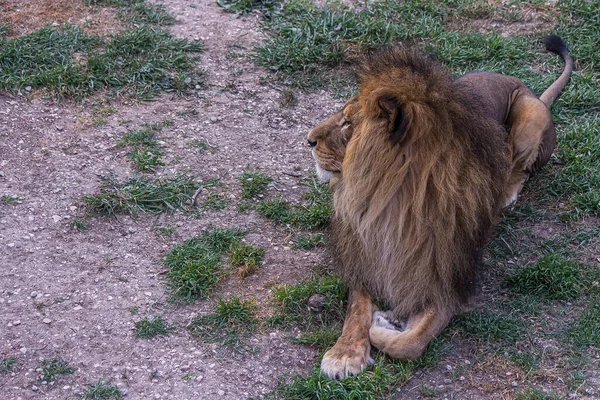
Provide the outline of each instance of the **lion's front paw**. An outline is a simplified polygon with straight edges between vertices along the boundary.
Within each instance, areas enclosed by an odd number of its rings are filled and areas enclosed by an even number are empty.
[[[363,340],[353,343],[340,339],[331,350],[324,354],[321,364],[321,371],[330,378],[339,380],[348,376],[356,375],[365,369],[368,365],[374,363],[370,356],[370,342]]]

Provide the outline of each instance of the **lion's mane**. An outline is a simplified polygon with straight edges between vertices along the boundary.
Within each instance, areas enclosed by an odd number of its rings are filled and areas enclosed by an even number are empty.
[[[362,62],[359,74],[360,90],[358,96],[359,108],[351,120],[353,132],[342,166],[342,178],[335,187],[334,198],[333,238],[342,266],[340,272],[350,286],[356,288],[363,287],[392,307],[398,319],[420,311],[429,306],[457,310],[471,293],[482,246],[501,206],[502,195],[506,182],[509,163],[505,129],[493,120],[485,117],[478,100],[460,91],[453,85],[451,76],[434,60],[411,49],[395,47],[370,53]]]

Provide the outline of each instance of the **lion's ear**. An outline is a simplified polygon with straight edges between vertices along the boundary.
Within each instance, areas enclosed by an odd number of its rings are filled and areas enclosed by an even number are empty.
[[[396,97],[390,96],[382,96],[378,101],[379,106],[388,120],[388,131],[390,135],[390,140],[395,143],[400,143],[403,139],[409,125],[409,120],[407,115],[403,111],[400,102]]]

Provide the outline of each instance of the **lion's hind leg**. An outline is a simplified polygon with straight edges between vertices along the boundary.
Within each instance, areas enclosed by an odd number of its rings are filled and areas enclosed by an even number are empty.
[[[524,96],[513,103],[509,117],[511,148],[512,146],[512,159],[511,170],[505,195],[505,207],[515,202],[525,182],[531,173],[538,170],[548,162],[556,144],[556,134],[549,109],[538,99],[532,96]]]
[[[373,311],[377,308],[372,303],[371,297],[364,289],[351,291],[350,295],[347,314],[344,323],[342,334],[333,347],[324,354],[321,364],[321,369],[322,373],[333,379],[341,379],[345,377],[357,374],[363,370],[374,361],[370,357],[370,352],[369,329],[371,325]]]
[[[418,358],[422,355],[430,341],[442,331],[447,325],[452,317],[452,313],[445,311],[438,311],[433,308],[430,308],[422,312],[411,316],[405,324],[400,324],[395,321],[390,321],[389,314],[378,312],[374,313],[369,335],[372,345],[391,357],[396,359],[405,360],[414,360]]]

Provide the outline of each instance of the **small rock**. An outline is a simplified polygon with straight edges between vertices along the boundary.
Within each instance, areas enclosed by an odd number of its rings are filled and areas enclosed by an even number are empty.
[[[50,324],[52,322],[51,319],[47,318],[44,318],[43,321],[45,324]]]
[[[36,297],[38,293],[36,291],[32,291],[30,295],[30,297],[34,298]]]
[[[325,296],[318,294],[314,294],[308,299],[307,303],[310,308],[317,311],[322,309],[327,301],[327,299]]]
[[[31,92],[32,88],[31,86],[27,86],[26,85],[25,90],[29,92],[30,90]]]
[[[150,292],[145,292],[144,294],[147,296],[151,296],[153,294]]]
[[[38,387],[34,385],[33,387],[32,385],[32,389],[33,391],[37,391],[40,389]]]
[[[73,310],[78,311],[82,309],[83,309],[83,307],[79,305],[75,307],[74,306]]]
[[[225,395],[225,391],[223,390],[218,390],[218,392],[217,392],[219,396],[223,396]]]
[[[452,380],[450,379],[444,379],[444,384],[451,384],[452,382]]]
[[[61,221],[62,219],[61,217],[57,215],[53,215],[52,218],[55,223],[57,223]]]
[[[518,383],[516,381],[512,381],[511,384],[512,387],[518,387]]]
[[[61,389],[66,390],[70,389],[70,386],[65,386]]]
[[[453,369],[451,365],[446,365],[445,367],[447,371],[452,371],[452,369]]]
[[[17,326],[21,324],[21,321],[19,320],[17,320],[12,323],[14,326]]]
[[[210,120],[212,122],[217,122],[217,118],[215,117],[211,117]]]

